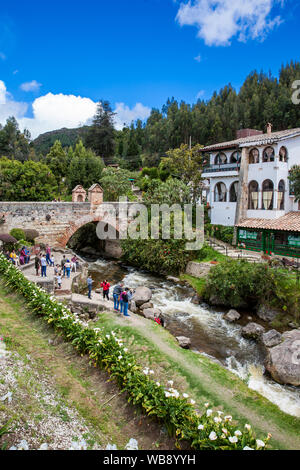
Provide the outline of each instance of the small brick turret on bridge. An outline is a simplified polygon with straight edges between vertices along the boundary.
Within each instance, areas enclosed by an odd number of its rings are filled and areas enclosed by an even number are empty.
[[[86,192],[82,186],[78,185],[73,191],[72,198],[72,202],[0,202],[0,233],[9,233],[13,228],[30,229],[36,229],[40,236],[35,241],[39,243],[49,244],[53,247],[65,247],[72,235],[80,228],[88,223],[101,221],[104,217],[99,209],[103,201],[103,190],[97,183],[88,190],[88,201],[86,201]],[[118,215],[119,203],[112,203],[116,209],[117,217]],[[118,230],[119,224],[117,220],[115,229]]]

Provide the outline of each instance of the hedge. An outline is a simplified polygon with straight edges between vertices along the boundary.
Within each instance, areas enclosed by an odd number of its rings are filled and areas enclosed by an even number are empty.
[[[200,415],[194,407],[195,403],[184,393],[181,397],[179,392],[173,388],[173,381],[168,382],[169,386],[165,387],[153,379],[154,371],[141,367],[137,364],[133,355],[129,353],[122,339],[113,331],[109,334],[105,334],[101,328],[90,329],[87,323],[82,321],[65,306],[41,288],[25,278],[22,272],[8,261],[3,254],[0,254],[0,273],[7,286],[24,296],[30,309],[37,315],[42,317],[58,331],[74,346],[81,355],[88,354],[91,364],[106,370],[122,391],[127,393],[128,401],[138,406],[148,415],[154,417],[168,429],[169,434],[176,437],[178,448],[181,441],[187,441],[192,449],[205,450],[261,450],[266,448],[270,435],[263,440],[256,439],[255,435],[250,425],[246,424],[243,431],[236,429],[231,416],[224,416],[223,412],[207,409]]]

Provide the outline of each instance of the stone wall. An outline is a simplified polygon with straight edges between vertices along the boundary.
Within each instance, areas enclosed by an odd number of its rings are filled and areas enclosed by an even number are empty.
[[[189,262],[186,268],[186,274],[199,278],[206,278],[210,271],[210,269],[214,266],[209,263],[204,263],[192,262],[193,261]]]
[[[92,205],[88,202],[4,202],[0,202],[0,229],[0,233],[9,233],[13,228],[32,229],[37,230],[40,235],[36,241],[39,243],[49,244],[53,247],[65,247],[72,235],[81,227],[91,222],[97,222],[103,220],[104,214],[101,214],[101,206]],[[118,203],[111,203],[116,210],[116,214],[118,217]],[[119,221],[117,220],[115,229],[119,230]]]

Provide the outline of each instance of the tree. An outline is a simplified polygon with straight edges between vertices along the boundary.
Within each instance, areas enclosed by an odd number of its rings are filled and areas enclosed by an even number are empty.
[[[113,202],[118,200],[120,196],[127,196],[131,199],[133,198],[133,194],[131,189],[130,172],[124,169],[119,170],[111,167],[107,167],[103,172],[100,182],[102,188],[104,192],[105,201]]]
[[[65,151],[63,150],[62,145],[60,141],[56,140],[46,157],[46,163],[49,167],[54,175],[55,175],[59,190],[60,192],[63,185],[63,180],[67,174],[68,168],[68,158]]]
[[[79,184],[88,190],[91,185],[100,181],[102,173],[104,166],[104,164],[101,158],[97,157],[93,151],[85,148],[81,140],[76,144],[74,151],[71,147],[68,152],[68,159],[70,159],[69,167],[67,175],[67,184],[70,191]]]
[[[109,101],[101,101],[98,103],[96,115],[94,116],[93,123],[87,135],[85,142],[86,146],[90,148],[99,156],[106,160],[113,157],[115,148],[115,138],[114,119],[115,113],[113,113]]]
[[[295,197],[294,201],[299,202],[300,200],[300,165],[294,165],[291,169],[289,173],[290,188],[292,193]]]
[[[192,202],[196,203],[202,195],[202,182],[203,156],[201,152],[201,146],[197,145],[191,149],[186,145],[182,145],[181,147],[167,152],[167,157],[163,158],[160,165],[160,170],[168,170],[172,176],[179,179],[190,188]]]
[[[24,130],[24,134],[20,132],[18,123],[14,117],[7,118],[6,125],[2,128],[0,128],[0,156],[4,156],[18,160],[22,162],[29,159],[30,149],[30,134],[28,130]]]
[[[22,163],[16,160],[10,160],[6,157],[0,158],[0,199],[3,201],[46,201],[53,200],[57,190],[56,179],[48,166],[42,163],[31,161],[26,161]]]
[[[144,193],[143,201],[150,204],[166,204],[170,206],[174,204],[186,204],[191,202],[191,195],[189,187],[182,181],[173,178],[169,178],[166,182],[161,182],[160,180],[156,179],[151,180],[151,181],[145,194]]]

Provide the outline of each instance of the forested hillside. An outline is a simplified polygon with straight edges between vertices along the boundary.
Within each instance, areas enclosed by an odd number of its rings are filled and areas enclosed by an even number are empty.
[[[151,115],[145,123],[139,120],[121,131],[115,131],[115,149],[111,159],[116,156],[126,160],[129,165],[144,163],[148,166],[156,165],[160,159],[161,155],[171,148],[177,148],[183,143],[188,143],[191,135],[193,145],[199,143],[205,145],[235,138],[236,129],[245,128],[254,128],[265,131],[267,122],[272,122],[274,131],[300,126],[300,107],[293,104],[291,99],[293,91],[292,84],[296,79],[300,80],[300,62],[293,62],[282,67],[277,78],[268,73],[259,72],[255,71],[249,74],[238,93],[229,83],[207,101],[200,100],[195,104],[189,104],[183,101],[179,102],[174,98],[168,99],[162,109],[152,109]],[[78,129],[66,130],[44,134],[33,142],[36,150],[46,154],[56,139],[60,139],[63,145],[74,145],[74,141],[82,131],[86,132],[87,127]]]
[[[33,145],[36,152],[38,154],[46,155],[57,140],[60,140],[63,148],[75,145],[80,138],[84,138],[88,131],[89,127],[84,125],[83,127],[72,129],[63,128],[59,130],[52,131],[44,133],[39,136],[33,141]]]

